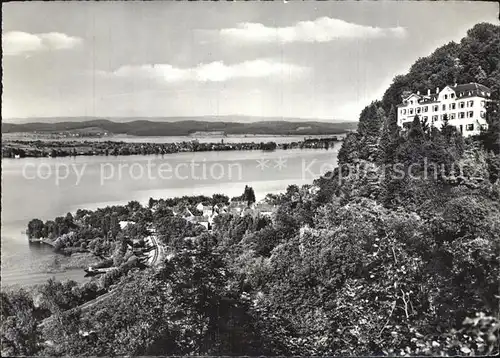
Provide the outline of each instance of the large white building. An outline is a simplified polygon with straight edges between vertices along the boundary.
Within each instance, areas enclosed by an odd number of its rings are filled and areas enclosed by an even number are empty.
[[[487,87],[483,85],[475,83],[470,83],[451,86],[447,86],[441,90],[438,87],[433,94],[429,89],[426,94],[420,94],[420,92],[407,94],[403,100],[402,104],[398,105],[398,125],[406,129],[411,123],[417,114],[421,120],[427,120],[428,123],[438,128],[442,127],[444,114],[446,114],[450,125],[454,126],[465,136],[478,135],[482,129],[487,129],[486,114],[486,102],[490,100],[491,90]]]

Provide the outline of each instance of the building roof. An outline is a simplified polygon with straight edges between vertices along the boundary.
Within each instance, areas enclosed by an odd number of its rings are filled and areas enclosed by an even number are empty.
[[[457,98],[464,98],[478,96],[484,97],[486,93],[491,93],[491,89],[481,84],[471,82],[467,84],[461,84],[453,86],[446,86],[453,90],[456,94]],[[438,93],[434,93],[427,95],[420,95],[413,93],[411,93],[406,95],[402,103],[396,107],[403,107],[407,106],[407,101],[410,97],[415,96],[422,98],[417,102],[420,104],[427,104],[438,103]]]
[[[470,91],[478,90],[480,91],[491,92],[491,89],[481,84],[471,82],[471,83],[466,84],[462,84],[454,86],[450,86],[453,90],[457,92]]]
[[[249,205],[248,204],[246,201],[241,201],[237,200],[239,201],[234,200],[236,201],[231,201],[229,205],[230,208],[234,207],[245,206],[245,207]]]
[[[457,98],[463,98],[477,96],[485,96],[486,93],[491,93],[491,89],[481,84],[475,83],[471,83],[467,84],[462,84],[455,86],[449,88],[451,88],[456,92],[457,96]]]
[[[426,104],[439,102],[438,99],[438,94],[435,93],[433,94],[423,96],[422,101],[420,103]]]
[[[412,97],[418,97],[420,99],[421,96],[419,94],[415,93],[411,93],[407,94],[404,98],[404,101],[406,101],[410,99]]]

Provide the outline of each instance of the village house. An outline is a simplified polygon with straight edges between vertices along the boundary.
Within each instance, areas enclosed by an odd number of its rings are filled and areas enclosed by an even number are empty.
[[[133,221],[120,221],[119,223],[121,230],[123,230],[129,225],[133,225],[136,223]]]
[[[195,216],[188,208],[185,208],[179,211],[173,210],[172,209],[173,214],[177,216],[178,215],[188,221],[192,221]]]
[[[264,202],[260,202],[256,204],[254,210],[259,214],[265,216],[271,216],[276,209],[276,205],[272,205]]]
[[[231,201],[228,207],[227,206],[227,211],[232,214],[235,215],[243,216],[246,208],[248,207],[248,203],[244,201]]]
[[[400,127],[408,128],[417,114],[421,120],[427,121],[432,126],[439,128],[443,125],[443,119],[446,114],[450,125],[455,127],[466,137],[473,135],[478,135],[481,131],[487,129],[486,114],[486,103],[490,101],[491,93],[491,89],[483,85],[476,83],[470,83],[450,86],[447,86],[443,89],[436,88],[435,93],[431,94],[431,90],[427,90],[427,94],[414,93],[410,93],[405,96],[402,104],[398,105],[397,118],[397,122]]]
[[[198,224],[204,227],[205,227],[205,229],[209,230],[211,229],[211,225],[209,222],[209,218],[204,216],[194,216],[192,220],[190,222],[194,224]]]
[[[208,205],[204,205],[204,204],[200,202],[196,207],[196,209],[200,212],[202,212],[202,215],[208,217],[212,215],[214,211],[214,209],[212,206]]]

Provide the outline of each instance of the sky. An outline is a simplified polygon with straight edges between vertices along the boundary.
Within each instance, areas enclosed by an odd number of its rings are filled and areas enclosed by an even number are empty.
[[[317,2],[132,2],[23,2],[2,4],[3,16],[2,32],[3,70],[2,118],[7,119],[51,117],[171,117],[243,115],[265,117],[288,117],[327,120],[357,120],[361,109],[373,100],[380,98],[395,76],[406,72],[419,57],[427,56],[437,47],[451,41],[459,41],[471,27],[480,22],[498,23],[498,5],[493,2]]]

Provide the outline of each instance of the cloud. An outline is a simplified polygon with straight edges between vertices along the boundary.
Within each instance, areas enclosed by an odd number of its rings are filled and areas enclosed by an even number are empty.
[[[168,64],[143,65],[135,66],[123,66],[112,72],[99,72],[99,74],[109,77],[158,79],[167,82],[191,81],[206,82],[224,82],[232,79],[243,78],[279,77],[286,78],[295,78],[306,73],[308,69],[301,66],[265,59],[258,59],[235,64],[227,65],[220,61],[204,64],[200,64],[195,67],[189,68],[176,68]]]
[[[226,28],[218,31],[221,36],[238,40],[245,40],[251,42],[281,42],[285,43],[298,42],[328,42],[338,39],[353,39],[366,38],[370,39],[384,37],[402,37],[406,36],[406,29],[402,27],[384,28],[367,26],[351,23],[338,19],[326,17],[322,17],[312,21],[300,21],[293,26],[283,27],[268,27],[259,23],[240,23],[234,28]]]
[[[84,41],[81,38],[69,36],[65,34],[56,32],[33,34],[17,31],[11,31],[13,32],[8,32],[2,35],[2,48],[4,55],[12,56],[37,52],[44,51],[68,49],[73,48],[79,45]]]

